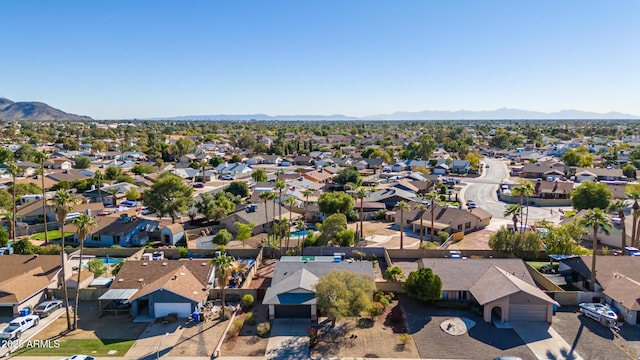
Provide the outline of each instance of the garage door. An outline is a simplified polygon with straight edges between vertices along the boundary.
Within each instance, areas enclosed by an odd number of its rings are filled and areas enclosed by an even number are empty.
[[[509,311],[509,321],[546,321],[547,317],[547,305],[511,305]]]
[[[0,318],[13,318],[13,306],[0,306]]]
[[[183,318],[188,318],[192,312],[192,308],[191,303],[154,303],[154,312],[156,318],[167,316],[169,314],[174,313],[178,314],[178,317]]]
[[[275,305],[275,317],[280,318],[311,318],[311,305]]]

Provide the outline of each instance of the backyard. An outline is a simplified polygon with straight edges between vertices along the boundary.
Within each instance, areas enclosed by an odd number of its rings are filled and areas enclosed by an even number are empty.
[[[56,241],[61,239],[61,232],[58,230],[51,230],[47,231],[48,240],[51,241]],[[44,240],[45,238],[45,234],[44,232],[40,232],[35,234],[31,236],[31,240]],[[71,232],[65,232],[65,237],[68,238],[68,237],[73,235],[75,233]]]

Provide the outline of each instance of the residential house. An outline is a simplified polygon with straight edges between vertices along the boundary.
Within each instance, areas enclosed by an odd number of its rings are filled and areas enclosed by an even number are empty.
[[[253,172],[253,169],[248,165],[240,163],[230,163],[226,162],[218,165],[215,169],[216,172],[221,175],[230,175],[235,177],[239,177],[248,176]]]
[[[398,202],[403,201],[407,202],[418,201],[418,198],[415,192],[408,191],[393,187],[389,187],[384,189],[373,192],[363,200],[366,202],[378,202],[384,204],[387,209],[391,210],[395,207]]]
[[[538,179],[561,178],[565,176],[565,165],[559,162],[547,161],[549,162],[526,163],[522,165],[522,170],[520,176],[525,178]]]
[[[536,196],[531,196],[529,202],[533,206],[536,198],[545,199],[561,199],[570,200],[571,191],[573,190],[573,182],[553,181],[539,181],[534,184]]]
[[[47,290],[52,289],[57,289],[60,283],[61,268],[59,255],[23,255],[14,254],[1,256],[0,267],[0,317],[8,318],[17,316],[20,310],[27,307],[34,307],[47,297]],[[64,270],[69,277],[72,272],[70,266]]]
[[[94,231],[91,241],[86,245],[109,247],[115,245],[126,247],[135,246],[142,246],[149,241],[150,233],[158,230],[159,225],[159,221],[131,217],[125,214],[121,214],[119,218],[109,225],[98,231]]]
[[[434,209],[434,221],[433,226],[436,233],[440,231],[445,231],[451,234],[458,232],[468,233],[480,230],[489,225],[491,218],[491,214],[480,208],[466,210],[445,206],[436,205]],[[413,232],[420,233],[420,210],[413,209],[404,211],[404,222],[403,227],[410,225]],[[422,226],[424,227],[423,234],[430,234],[431,228],[431,210],[427,209],[422,215]],[[400,217],[397,212],[391,219],[400,227]]]
[[[613,169],[603,168],[578,168],[575,170],[576,182],[591,181],[629,181],[629,179],[623,174],[622,169],[618,169],[612,168]]]
[[[53,169],[58,169],[67,170],[71,169],[73,164],[72,161],[66,158],[51,158],[47,160],[46,159],[44,164],[46,168]]]
[[[491,322],[493,318],[501,322],[516,321],[538,321],[551,323],[553,315],[553,305],[560,305],[552,299],[536,286],[524,263],[521,259],[470,259],[424,258],[418,261],[418,268],[430,268],[442,280],[442,299],[446,301],[464,301],[478,304],[482,309],[484,322]]]
[[[315,256],[311,261],[307,258],[284,256],[275,265],[271,285],[267,290],[262,303],[268,306],[270,320],[279,317],[285,317],[306,318],[312,320],[317,320],[318,314],[317,303],[314,288],[321,276],[333,270],[349,271],[358,274],[363,274],[371,278],[372,284],[375,279],[372,263],[367,261],[344,262],[346,261],[335,262],[335,256]]]
[[[321,184],[326,184],[331,182],[333,178],[333,174],[324,170],[323,168],[321,168],[308,172],[303,173],[300,175],[304,178],[316,183]]]
[[[83,180],[87,180],[93,178],[94,174],[88,170],[68,169],[63,169],[65,170],[54,171],[46,175],[46,177],[54,181],[58,182],[63,181],[72,182],[75,180],[79,181]]]
[[[126,261],[111,284],[108,291],[99,298],[101,311],[114,301],[120,301],[131,304],[131,313],[132,317],[153,318],[161,318],[173,313],[182,318],[187,318],[195,311],[201,309],[210,294],[208,290],[215,281],[213,267],[207,259],[190,261],[172,260],[159,260],[155,261],[137,260]]]
[[[631,325],[640,325],[640,277],[637,270],[640,266],[640,257],[630,256],[597,256],[596,284],[595,291],[601,295],[604,301],[615,307],[624,316],[625,322]],[[569,285],[571,284],[584,291],[591,291],[590,281],[592,260],[591,256],[575,256],[560,260],[559,271]]]
[[[471,165],[470,161],[466,160],[459,160],[455,159],[457,160],[453,160],[451,171],[456,174],[465,174],[469,173],[469,172]]]
[[[409,170],[415,170],[418,168],[423,168],[428,169],[432,166],[431,165],[429,160],[411,160],[408,162],[408,166]]]
[[[40,164],[35,163],[30,161],[20,161],[15,164],[22,170],[22,175],[26,177],[29,177],[35,175],[35,174],[40,168]]]
[[[268,200],[266,206],[263,201],[241,208],[221,219],[219,223],[235,236],[237,232],[236,222],[247,224],[254,223],[255,225],[252,231],[252,236],[263,232],[272,227],[274,218],[278,220],[281,213],[282,215],[282,219],[289,219],[289,209],[282,206],[278,203],[275,204],[275,214],[272,213],[274,208],[273,200]],[[297,220],[301,218],[301,215],[294,212],[292,215],[291,223],[294,224]]]

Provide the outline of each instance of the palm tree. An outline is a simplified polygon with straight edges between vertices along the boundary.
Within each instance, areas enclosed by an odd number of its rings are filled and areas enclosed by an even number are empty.
[[[303,231],[307,229],[306,223],[302,220],[298,220],[296,223],[299,233],[298,238],[298,247],[300,247],[301,251],[301,256],[302,254],[302,247],[304,246],[304,242],[303,240],[301,244],[300,237],[300,232],[305,232]],[[306,239],[306,234],[304,236]]]
[[[17,186],[16,179],[18,175],[22,173],[22,169],[18,167],[15,163],[10,163],[7,167],[6,171],[12,176],[12,199],[13,203],[12,218],[13,229],[12,233],[12,237],[13,243],[16,243],[16,192]]]
[[[429,206],[431,218],[430,237],[430,241],[434,241],[435,237],[434,220],[435,205],[435,201],[438,197],[438,193],[436,191],[432,191],[425,194],[424,198],[430,201],[430,205]]]
[[[617,212],[618,216],[620,219],[621,230],[621,234],[622,240],[621,238],[622,250],[627,246],[626,241],[626,232],[625,215],[624,210],[626,207],[623,200],[612,200],[609,205],[608,209],[613,212]],[[624,255],[624,250],[623,253]]]
[[[65,237],[64,226],[67,215],[73,210],[73,204],[75,200],[74,196],[62,190],[59,190],[52,199],[52,206],[54,210],[57,221],[60,227],[61,237],[61,249],[62,247],[61,255],[62,277],[62,282],[64,294],[67,320],[68,330],[72,330],[69,309],[69,302],[68,291],[66,281],[64,249],[65,247]]]
[[[104,174],[99,170],[97,170],[94,174],[94,178],[97,182],[98,192],[98,198],[101,203],[103,202],[101,184],[102,186],[102,180],[104,180]]]
[[[632,214],[633,219],[632,228],[632,246],[638,247],[638,222],[640,218],[640,207],[639,203],[640,199],[640,189],[635,189],[627,194],[628,198],[633,200],[634,202],[632,206],[633,211]]]
[[[206,173],[206,167],[208,166],[208,162],[203,160],[204,161],[200,161],[199,165],[202,171],[202,177],[201,181],[204,185],[206,183],[205,179]]]
[[[286,188],[286,184],[284,180],[280,179],[278,179],[274,185],[274,189],[278,191],[278,202],[281,203],[282,201],[282,191]],[[279,220],[282,220],[281,212],[282,208],[280,205],[279,212]]]
[[[522,212],[522,207],[518,204],[511,204],[506,207],[504,212],[504,216],[511,216],[513,222],[514,228],[514,232],[518,231],[517,227],[518,219]]]
[[[420,241],[422,244],[423,240],[424,231],[423,226],[423,216],[427,209],[428,209],[426,205],[421,203],[420,203],[416,205],[415,209],[418,210],[419,210],[420,222]]]
[[[593,232],[593,250],[590,281],[591,283],[592,291],[595,291],[596,273],[596,264],[597,242],[597,234],[599,230],[608,235],[611,222],[608,216],[599,208],[591,209],[586,214],[580,218],[579,223],[583,226],[592,228]]]
[[[268,223],[268,212],[267,205],[269,198],[270,200],[271,193],[267,192],[263,192],[258,196],[264,201],[265,209],[265,227]]]
[[[355,193],[356,198],[360,199],[360,240],[364,239],[363,222],[363,202],[364,198],[368,196],[366,189],[362,187],[358,187]]]
[[[107,188],[107,192],[112,196],[112,206],[116,207],[117,205],[117,196],[116,196],[118,193],[119,192],[117,187],[112,187],[114,186]]]
[[[306,217],[306,213],[309,200],[309,197],[314,194],[312,190],[307,188],[302,193],[303,196],[305,196],[305,203],[304,207],[305,213],[305,219]]]
[[[408,204],[404,201],[399,201],[394,208],[394,210],[399,210],[400,212],[400,249],[403,249],[403,244],[404,222],[404,211],[406,210],[410,210],[410,205]]]
[[[78,216],[70,222],[77,227],[77,235],[78,241],[80,245],[80,263],[78,269],[77,281],[76,285],[75,304],[74,310],[73,329],[77,329],[77,318],[79,302],[79,294],[81,278],[81,274],[82,264],[84,245],[84,241],[91,231],[93,227],[97,225],[92,217],[88,215],[83,213]]]
[[[292,223],[292,208],[295,203],[296,205],[296,201],[294,197],[290,196],[284,200],[285,205],[288,205],[290,214],[289,215],[289,222]],[[286,244],[287,250],[289,250],[290,240],[290,231],[287,231],[287,240]]]
[[[39,151],[34,153],[34,160],[40,164],[40,168],[38,174],[41,178],[41,187],[43,195],[42,210],[43,214],[44,234],[45,245],[48,245],[48,230],[47,225],[48,221],[47,217],[46,204],[45,179],[44,180],[45,175],[44,164],[48,157],[47,153],[44,151]]]
[[[528,198],[535,193],[535,189],[530,181],[525,180],[520,183],[512,188],[512,193],[516,196],[520,196],[520,206],[523,207],[525,196],[527,199],[527,216],[526,214],[527,219],[525,220],[522,211],[520,215],[520,220],[522,227],[519,232],[524,232],[525,226],[526,221],[528,221],[528,213],[529,203]]]
[[[225,321],[225,309],[226,305],[225,300],[225,289],[228,283],[231,270],[233,266],[234,258],[225,254],[215,258],[211,262],[215,267],[215,272],[218,279],[218,284],[222,291],[222,308],[221,321]]]

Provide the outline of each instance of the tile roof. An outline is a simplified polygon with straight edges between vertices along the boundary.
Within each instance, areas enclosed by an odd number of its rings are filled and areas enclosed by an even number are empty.
[[[160,288],[162,284],[157,283],[158,279],[165,278],[168,274],[173,275],[184,266],[204,288],[208,284],[211,273],[213,267],[210,263],[210,259],[195,259],[193,260],[164,260],[156,261],[128,260],[124,262],[121,269],[109,288],[112,289],[141,289],[149,286],[153,283],[156,288]]]
[[[469,290],[470,292],[480,305],[482,305],[516,293],[523,292],[547,302],[558,304],[541,290],[535,286],[508,272],[495,265],[493,265],[486,270],[473,286]]]

